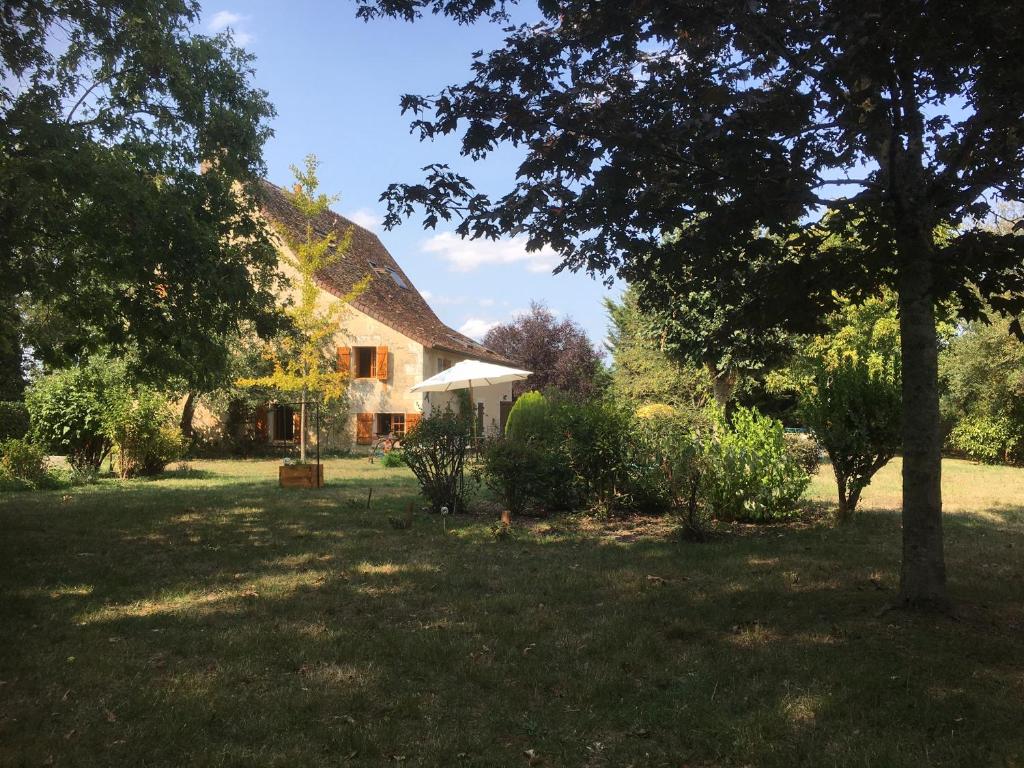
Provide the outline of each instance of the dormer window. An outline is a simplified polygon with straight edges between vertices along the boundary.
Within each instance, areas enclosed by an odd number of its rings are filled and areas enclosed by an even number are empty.
[[[409,287],[400,274],[394,269],[388,268],[387,271],[397,286],[408,291]]]
[[[383,276],[389,276],[397,286],[405,290],[409,290],[409,286],[398,271],[391,267],[383,267],[371,260],[367,262],[376,274]]]

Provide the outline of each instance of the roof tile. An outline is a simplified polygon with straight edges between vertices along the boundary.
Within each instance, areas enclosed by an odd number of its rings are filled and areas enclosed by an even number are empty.
[[[327,211],[314,221],[313,229],[319,237],[335,231],[340,239],[348,230],[352,231],[351,245],[342,258],[315,275],[320,287],[341,299],[361,280],[370,274],[373,278],[366,289],[351,302],[356,309],[428,347],[453,352],[473,358],[505,364],[511,362],[496,352],[447,326],[438,318],[408,277],[375,234],[332,211]],[[284,190],[266,181],[261,184],[263,214],[276,227],[285,229],[291,238],[304,236],[305,222],[290,202]],[[409,288],[402,288],[388,273],[392,269]]]

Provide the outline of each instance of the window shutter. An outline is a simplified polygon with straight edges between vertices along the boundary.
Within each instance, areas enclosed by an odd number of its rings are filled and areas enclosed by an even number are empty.
[[[356,413],[357,421],[356,440],[357,444],[368,444],[372,443],[373,431],[373,413]]]
[[[381,382],[386,382],[388,378],[388,346],[378,346],[376,349],[376,376]]]
[[[293,433],[292,438],[294,442],[300,442],[301,436],[301,413],[298,411],[293,411],[292,415]]]
[[[405,433],[407,434],[417,426],[421,418],[421,413],[407,413],[405,416]]]
[[[337,368],[338,372],[350,373],[351,369],[351,348],[347,347],[337,347]]]
[[[265,442],[268,438],[268,410],[266,406],[262,405],[256,408],[254,426],[254,428],[257,439]]]

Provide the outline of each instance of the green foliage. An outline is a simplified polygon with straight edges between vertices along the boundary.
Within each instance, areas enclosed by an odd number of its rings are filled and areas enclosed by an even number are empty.
[[[423,495],[429,502],[433,511],[438,514],[444,506],[453,514],[463,509],[463,471],[466,452],[469,444],[470,424],[469,419],[448,409],[422,418],[402,441],[402,453],[406,463],[416,476]]]
[[[611,390],[614,400],[634,409],[652,403],[663,403],[687,411],[698,411],[711,399],[712,383],[706,367],[667,355],[653,331],[651,324],[639,308],[636,288],[630,287],[625,291],[620,304],[606,298],[605,305],[611,323],[608,335],[608,346],[612,357]]]
[[[741,377],[761,374],[785,361],[792,352],[795,338],[781,322],[766,327],[750,328],[746,318],[761,299],[755,284],[756,275],[745,270],[723,278],[732,285],[728,298],[720,285],[716,291],[696,286],[693,274],[670,255],[677,237],[666,238],[665,255],[679,271],[670,277],[661,274],[635,278],[633,282],[641,315],[649,335],[659,340],[661,351],[680,366],[703,367],[719,408],[726,408]]]
[[[820,448],[813,435],[785,433],[786,450],[794,459],[808,474],[813,476],[817,471],[820,465]]]
[[[31,425],[28,410],[26,404],[20,401],[0,401],[0,440],[11,438],[22,438],[29,432]]]
[[[0,230],[0,303],[16,298],[24,307],[58,320],[60,333],[50,334],[44,322],[26,328],[25,346],[51,366],[66,366],[87,350],[113,345],[138,352],[138,365],[156,380],[174,373],[197,385],[219,381],[233,329],[248,320],[267,333],[279,324],[274,305],[276,255],[253,192],[264,172],[262,150],[274,112],[265,92],[252,85],[254,57],[236,46],[227,32],[213,37],[196,33],[201,9],[195,1],[121,0],[99,3],[59,3],[20,0],[5,5],[1,70],[5,85],[0,91],[0,197],[4,202],[4,225]]]
[[[800,404],[800,412],[829,457],[837,480],[840,519],[845,520],[853,515],[862,490],[870,483],[872,476],[894,457],[901,443],[902,429],[902,409],[899,365],[892,360],[873,363],[870,358],[845,359],[834,366],[822,364],[813,384],[804,391]]]
[[[717,420],[717,415],[706,410],[701,419],[695,419],[666,404],[651,404],[637,410],[638,423],[641,427],[645,446],[653,464],[660,468],[673,509],[679,517],[683,536],[692,541],[705,541],[710,533],[711,510],[703,495],[703,490],[709,471],[706,447],[713,434],[713,427]]]
[[[318,160],[313,154],[306,156],[304,169],[291,166],[296,182],[288,197],[305,224],[300,237],[295,237],[286,227],[283,232],[290,252],[282,253],[282,259],[295,274],[291,284],[297,293],[297,301],[285,305],[282,310],[292,323],[290,331],[267,344],[265,356],[272,364],[273,370],[269,375],[241,377],[237,382],[240,386],[266,388],[299,398],[301,403],[300,456],[305,462],[307,410],[304,406],[313,395],[326,404],[345,396],[350,375],[348,371],[339,371],[333,339],[340,329],[340,321],[345,305],[355,299],[364,289],[369,278],[362,279],[345,297],[323,301],[324,294],[317,282],[315,274],[343,259],[351,243],[351,229],[339,240],[335,231],[318,237],[313,222],[329,210],[330,205],[338,199],[319,193]]]
[[[853,361],[863,364],[870,373],[881,373],[900,362],[900,337],[897,298],[895,292],[887,289],[856,302],[840,296],[835,297],[839,307],[824,320],[824,333],[806,337],[786,366],[771,372],[766,376],[766,388],[772,393],[800,396],[808,387],[812,387],[821,369],[831,370],[843,363]],[[944,323],[943,328],[950,332]]]
[[[7,477],[25,484],[31,488],[36,488],[45,483],[48,477],[48,463],[45,449],[39,444],[24,438],[10,438],[0,442],[0,475]]]
[[[719,519],[749,522],[770,522],[793,516],[797,512],[796,503],[810,482],[809,476],[787,449],[782,424],[753,410],[738,407],[732,415],[731,425],[720,422],[715,437],[706,443],[706,457],[708,464],[708,476],[704,491],[710,507]]]
[[[564,431],[564,451],[581,497],[606,509],[629,507],[649,502],[650,484],[643,482],[651,477],[637,449],[640,445],[632,439],[634,435],[630,415],[625,409],[605,400],[596,400],[579,403],[568,400],[561,403],[555,423]]]
[[[993,198],[1024,199],[1024,142],[1017,137],[1024,108],[1018,53],[1024,46],[1019,4],[1002,1],[871,4],[800,0],[772,3],[598,3],[570,0],[541,3],[538,19],[508,27],[495,49],[475,52],[467,81],[404,96],[401,103],[421,138],[443,138],[476,162],[510,144],[523,154],[504,187],[485,195],[466,174],[441,161],[429,164],[415,183],[392,183],[384,193],[389,227],[421,209],[426,228],[457,217],[459,236],[495,239],[515,230],[535,249],[548,245],[562,257],[557,268],[609,274],[655,288],[650,306],[663,309],[689,349],[716,353],[732,342],[754,345],[753,360],[763,360],[776,335],[816,333],[841,296],[859,297],[887,287],[899,292],[904,348],[904,495],[904,569],[899,600],[906,605],[946,604],[943,551],[935,306],[952,293],[967,320],[987,316],[986,301],[1005,314],[1024,314],[1024,233],[988,231],[976,223],[992,212]],[[507,4],[474,0],[362,0],[361,16],[412,19],[442,14],[463,25],[484,19],[508,23]]]
[[[175,416],[166,397],[147,387],[140,387],[134,391],[123,389],[110,399],[105,419],[105,429],[113,443],[119,475],[123,478],[158,475],[167,464],[184,457],[186,446],[185,441],[175,423]]]
[[[552,407],[543,393],[535,391],[523,393],[517,400],[509,412],[505,428],[505,435],[511,438],[519,440],[542,440],[550,438],[552,430]]]
[[[87,478],[99,470],[100,464],[112,449],[116,450],[120,474],[124,477],[157,474],[170,462],[184,456],[185,444],[178,427],[176,416],[168,399],[154,388],[139,383],[129,377],[126,362],[94,355],[84,364],[48,374],[35,381],[25,395],[31,419],[33,437],[54,453],[66,455],[75,473]]]
[[[988,463],[1009,462],[1015,458],[1019,458],[1023,442],[1019,426],[1006,417],[970,414],[963,417],[951,431],[948,437],[948,444],[952,449],[977,461]]]
[[[70,464],[77,469],[92,468],[97,469],[112,447],[106,419],[112,396],[125,391],[125,364],[100,356],[93,356],[84,364],[48,374],[36,380],[26,392],[26,403],[30,414],[33,437],[53,453],[66,455]]]
[[[951,341],[940,357],[940,376],[943,386],[941,407],[946,422],[952,426],[947,442],[948,447],[980,461],[1024,462],[1024,345],[1011,334],[1011,319],[1003,318],[989,324],[969,323]]]
[[[532,501],[543,497],[547,493],[551,472],[551,455],[534,442],[510,437],[500,437],[485,444],[481,456],[483,473],[488,485],[501,499],[506,509],[516,516],[523,514]]]
[[[403,454],[400,449],[394,449],[383,454],[380,460],[381,465],[390,468],[406,466],[406,462]]]

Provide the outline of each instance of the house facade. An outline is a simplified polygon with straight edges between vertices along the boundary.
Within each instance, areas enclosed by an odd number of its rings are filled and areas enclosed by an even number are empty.
[[[330,437],[329,447],[370,446],[386,435],[399,437],[432,410],[458,407],[457,393],[412,393],[411,387],[464,359],[511,365],[509,360],[443,323],[375,234],[335,213],[327,212],[313,223],[317,238],[335,232],[339,241],[350,231],[350,246],[339,261],[315,275],[324,304],[345,298],[360,281],[369,276],[369,285],[345,306],[331,349],[339,370],[350,373],[349,396],[350,406],[346,426]],[[512,384],[474,387],[472,407],[479,435],[492,435],[502,430],[513,400]],[[280,188],[264,182],[262,212],[277,235],[277,246],[283,255],[289,255],[286,239],[302,237],[306,225]],[[298,416],[293,406],[270,404],[266,410],[256,414],[255,433],[272,443],[298,440]],[[284,259],[281,270],[291,277]],[[310,432],[306,440],[312,442],[316,437]]]

